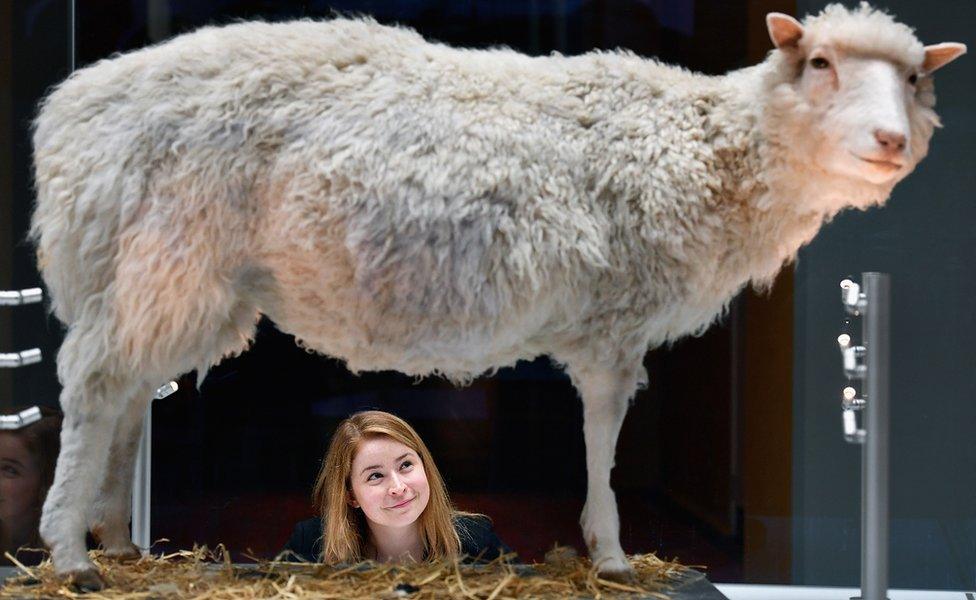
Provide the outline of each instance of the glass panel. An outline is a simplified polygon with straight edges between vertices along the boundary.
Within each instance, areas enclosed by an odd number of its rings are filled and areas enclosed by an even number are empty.
[[[540,560],[556,541],[586,551],[578,523],[586,486],[581,406],[568,377],[543,357],[458,389],[437,378],[420,382],[392,373],[352,375],[339,362],[306,353],[269,321],[262,320],[252,349],[213,368],[197,389],[191,376],[181,381],[181,392],[156,404],[153,417],[153,536],[169,538],[168,548],[223,542],[243,559],[246,554],[269,557],[279,550],[297,521],[314,514],[308,495],[331,434],[339,421],[358,409],[379,408],[401,415],[416,428],[436,458],[458,508],[490,514],[501,537],[527,560]],[[81,65],[205,25],[257,17],[274,21],[300,17],[327,18],[333,9],[367,13],[381,22],[412,26],[429,38],[464,47],[509,46],[532,55],[624,47],[708,73],[721,73],[749,62],[744,3],[716,3],[703,9],[694,3],[568,2],[437,3],[433,2],[370,3],[354,2],[197,3],[151,2],[145,4],[80,3],[78,17],[78,61]],[[624,548],[631,553],[655,551],[694,564],[707,564],[713,579],[735,581],[742,579],[742,536],[735,489],[732,344],[734,324],[725,323],[699,339],[685,340],[670,351],[654,351],[646,358],[653,384],[634,403],[621,434],[614,480],[620,505]],[[664,398],[681,395],[681,402],[664,402]],[[684,434],[691,429],[703,432],[695,438]]]
[[[832,338],[840,332],[839,280],[868,270],[891,274],[891,479],[891,587],[972,590],[976,573],[976,513],[972,499],[976,491],[976,451],[971,434],[976,418],[973,341],[976,330],[971,298],[976,291],[976,278],[970,258],[976,253],[976,239],[969,224],[976,214],[973,196],[976,180],[966,165],[972,158],[970,135],[976,120],[966,98],[976,82],[972,65],[959,60],[936,73],[937,110],[946,128],[935,132],[927,158],[896,188],[884,209],[846,213],[825,228],[800,256],[796,278],[794,406],[794,581],[799,584],[849,585],[858,580],[860,556],[859,449],[843,442],[838,405],[840,390],[846,385]],[[899,19],[913,26],[922,42],[967,41],[976,16],[964,3],[941,3],[937,6],[893,0],[884,3]],[[798,1],[799,13],[819,11],[827,2]]]
[[[12,553],[22,564],[33,565],[43,558],[43,553],[32,550],[41,548],[37,530],[41,507],[52,480],[59,444],[61,416],[57,408],[59,388],[53,360],[61,341],[60,326],[47,316],[43,303],[22,303],[6,293],[4,302],[0,302],[0,354],[6,355],[0,367],[0,510],[0,565],[11,565],[4,552]],[[13,292],[41,286],[32,246],[25,241],[34,196],[31,171],[30,125],[38,103],[50,86],[70,74],[69,2],[4,2],[0,4],[0,291]],[[24,359],[39,349],[43,360],[39,363]],[[20,356],[22,360],[10,361],[10,356]],[[37,414],[25,412],[37,406]]]
[[[13,554],[20,563],[30,566],[39,563],[45,555],[38,531],[41,509],[48,490],[53,480],[55,464],[60,446],[59,440],[62,416],[56,409],[41,407],[41,413],[20,426],[5,422],[0,431],[0,565],[12,565],[5,553]]]
[[[873,269],[892,274],[891,586],[952,590],[976,586],[975,446],[968,441],[974,420],[972,359],[973,237],[972,111],[966,110],[976,73],[964,58],[938,75],[939,112],[947,127],[935,134],[928,158],[897,188],[885,209],[840,214],[801,252],[796,269],[786,268],[766,296],[746,291],[732,303],[728,317],[701,336],[649,351],[644,360],[651,382],[634,400],[621,431],[612,478],[620,512],[622,545],[628,553],[651,552],[706,568],[711,581],[855,586],[859,584],[860,450],[843,442],[839,403],[844,381],[835,341],[844,316],[837,294],[839,279]],[[340,361],[309,353],[264,317],[249,350],[201,374],[183,374],[179,392],[153,405],[152,538],[168,538],[157,550],[223,543],[242,561],[273,556],[282,548],[296,523],[315,514],[310,492],[337,423],[357,410],[372,408],[393,412],[410,422],[429,447],[457,507],[491,515],[497,534],[525,560],[540,560],[555,542],[586,550],[578,522],[587,484],[580,401],[567,375],[544,356],[459,387],[437,377],[417,381],[393,372],[351,374]],[[413,28],[429,39],[464,47],[506,46],[532,55],[623,48],[704,73],[719,74],[761,61],[770,46],[763,17],[769,10],[801,15],[819,11],[826,2],[540,0],[500,2],[120,1],[77,2],[77,66],[82,66],[199,28],[249,19],[327,18],[342,10]],[[3,87],[0,210],[0,240],[0,290],[40,285],[29,244],[23,244],[32,200],[29,122],[45,89],[67,74],[67,3],[1,3]],[[35,345],[45,352],[43,365],[0,373],[0,413],[10,414],[32,404],[56,405],[57,386],[52,366],[61,331],[39,308],[0,309],[0,353]],[[890,0],[885,5],[927,42],[971,42],[976,16],[967,3],[922,4]],[[1,515],[4,550],[31,538],[41,486],[22,512]],[[0,461],[15,454],[44,468],[21,437],[28,431],[0,434]]]

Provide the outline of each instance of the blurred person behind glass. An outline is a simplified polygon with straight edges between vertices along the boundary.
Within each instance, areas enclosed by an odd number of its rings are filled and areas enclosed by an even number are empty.
[[[44,558],[43,545],[38,530],[42,508],[47,492],[53,481],[55,466],[60,447],[61,411],[46,407],[39,407],[42,416],[38,421],[14,430],[0,430],[0,566],[13,564],[3,554],[8,552],[25,565],[37,564]]]

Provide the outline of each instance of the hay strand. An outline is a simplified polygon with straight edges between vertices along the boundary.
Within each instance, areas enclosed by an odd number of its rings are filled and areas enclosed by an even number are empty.
[[[32,570],[23,564],[21,562],[8,552],[5,551],[4,554],[5,558],[22,571],[29,577],[33,579],[37,579]]]

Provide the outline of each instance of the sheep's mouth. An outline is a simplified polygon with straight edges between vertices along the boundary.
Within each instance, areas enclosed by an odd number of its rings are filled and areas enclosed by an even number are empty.
[[[888,171],[897,171],[903,168],[903,163],[885,160],[871,159],[854,154],[855,157],[864,162],[866,162],[872,165]]]

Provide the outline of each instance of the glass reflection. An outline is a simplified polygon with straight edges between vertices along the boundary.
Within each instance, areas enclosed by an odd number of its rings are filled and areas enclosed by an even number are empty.
[[[62,416],[59,411],[46,407],[40,407],[42,419],[18,429],[0,431],[0,555],[0,565],[11,565],[12,561],[6,557],[6,553],[14,555],[18,561],[26,565],[37,564],[44,557],[43,546],[38,530],[43,503],[54,476],[54,470],[60,446],[60,435]]]

